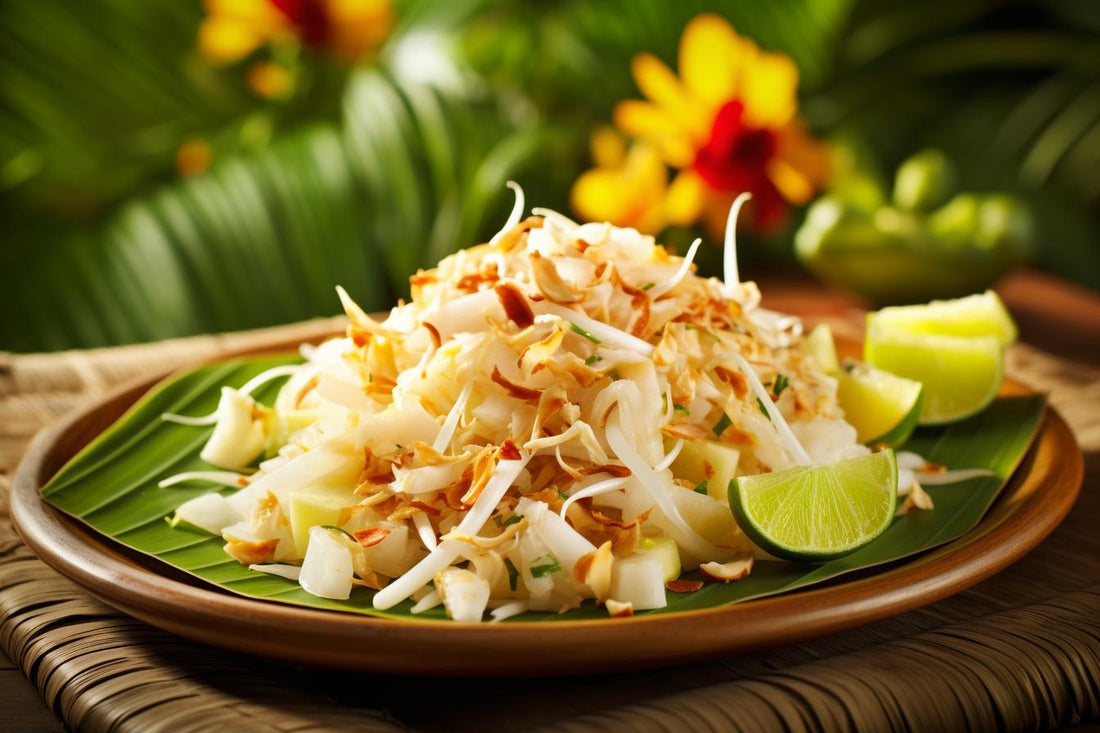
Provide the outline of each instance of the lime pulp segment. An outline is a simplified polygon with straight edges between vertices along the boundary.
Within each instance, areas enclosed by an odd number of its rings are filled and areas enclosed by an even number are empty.
[[[1017,329],[1002,301],[992,290],[983,293],[946,301],[935,301],[922,305],[888,307],[867,315],[868,332],[877,329],[899,330],[922,334],[965,337],[994,336],[1002,347],[1014,342],[1017,336]]]
[[[920,334],[876,327],[869,331],[865,343],[865,360],[876,367],[901,377],[921,382],[924,388],[919,423],[924,424],[942,424],[964,418],[986,407],[995,397],[1003,377],[1003,350],[995,336],[968,337]]]
[[[892,449],[823,466],[802,466],[772,473],[741,477],[730,483],[730,504],[739,526],[761,548],[776,556],[798,561],[823,561],[847,554],[870,542],[889,526],[895,511],[897,480],[896,461]]]
[[[907,440],[917,424],[921,409],[923,388],[921,382],[903,378],[865,364],[848,364],[837,374],[838,384],[837,399],[845,414],[845,419],[856,428],[858,441],[875,445],[881,443],[896,448]]]

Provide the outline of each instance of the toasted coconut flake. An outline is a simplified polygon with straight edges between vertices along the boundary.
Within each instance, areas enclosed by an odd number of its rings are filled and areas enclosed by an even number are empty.
[[[912,512],[920,510],[928,511],[934,509],[934,503],[930,495],[925,492],[918,481],[914,480],[911,485],[909,492],[905,500],[895,513],[895,516],[903,516]]]
[[[581,470],[582,475],[592,475],[604,473],[617,478],[622,478],[632,476],[631,470],[625,466],[617,464],[609,464],[594,465],[586,467]]]
[[[380,543],[390,534],[391,530],[387,528],[379,527],[371,527],[355,531],[352,533],[357,543],[364,548],[369,548]]]
[[[620,602],[613,599],[608,599],[604,603],[610,617],[623,618],[633,616],[634,611],[632,602]]]
[[[581,556],[573,567],[573,577],[576,583],[587,585],[592,591],[598,603],[605,601],[611,589],[614,558],[612,551],[612,542],[608,539],[598,549]]]
[[[548,299],[554,302],[566,304],[575,303],[583,300],[584,294],[575,286],[562,278],[553,261],[533,250],[530,254],[530,262],[532,278],[539,289]]]
[[[539,216],[530,216],[505,232],[491,244],[493,250],[506,253],[510,251],[516,247],[527,232],[533,229],[542,228],[543,224],[543,218]]]
[[[741,371],[733,370],[721,365],[714,367],[714,373],[723,381],[729,384],[739,399],[744,399],[748,393],[748,385],[746,377]]]
[[[410,503],[405,504],[401,504],[386,517],[387,521],[394,523],[407,520],[424,512],[418,507],[414,506]]]
[[[406,446],[404,450],[399,453],[396,460],[397,465],[403,468],[446,465],[446,464],[459,463],[469,460],[470,456],[469,452],[453,456],[444,455],[433,446],[421,441],[416,441]]]
[[[493,475],[496,463],[494,457],[495,449],[491,446],[485,446],[475,457],[473,463],[473,472],[470,487],[461,498],[461,504],[468,506],[475,502]]]
[[[700,590],[704,585],[703,581],[695,580],[697,581],[679,579],[675,579],[666,583],[666,587],[670,592],[681,593],[690,593]]]
[[[362,577],[353,577],[351,580],[353,586],[365,587],[377,591],[385,587],[386,583],[374,572],[370,572]]]
[[[555,323],[547,336],[540,340],[530,344],[522,350],[518,364],[521,369],[533,374],[546,367],[547,363],[560,348],[564,338],[565,332],[560,323]]]
[[[706,440],[711,437],[711,431],[701,424],[692,422],[671,422],[661,427],[661,432],[665,435],[675,438],[692,441]]]
[[[753,567],[754,559],[752,555],[746,555],[724,563],[712,562],[704,563],[699,566],[702,574],[709,579],[726,583],[741,579],[749,575]]]
[[[422,501],[417,500],[410,502],[410,506],[420,509],[424,513],[434,516],[440,516],[441,510]]]
[[[224,545],[224,551],[243,565],[251,565],[269,562],[274,558],[274,554],[280,540],[276,539],[257,541],[246,541],[231,539]]]
[[[494,289],[508,318],[514,322],[520,329],[526,329],[534,323],[534,313],[527,299],[517,285],[509,280],[496,285]]]
[[[589,511],[593,519],[600,524],[606,527],[612,527],[623,530],[629,530],[638,526],[647,520],[651,510],[647,510],[628,522],[620,518],[610,517],[595,509],[590,508]]]
[[[518,460],[521,458],[521,454],[519,450],[515,445],[512,440],[506,439],[501,445],[498,452],[500,459],[505,460]]]
[[[352,517],[361,512],[370,509],[368,505],[360,503],[353,506],[341,508],[336,523],[338,527],[348,523]]]
[[[522,517],[519,521],[509,525],[498,535],[494,537],[485,537],[461,533],[454,530],[442,536],[440,540],[447,541],[453,540],[466,543],[486,550],[496,548],[510,541],[520,533],[528,528],[529,523],[526,517]]]
[[[512,396],[518,399],[526,401],[539,399],[540,395],[539,390],[518,384],[510,380],[501,373],[498,367],[494,365],[491,377],[492,381],[501,386]]]
[[[752,434],[735,426],[730,425],[718,437],[719,441],[727,443],[743,448],[751,448],[757,444],[757,438]]]
[[[531,433],[531,439],[536,439],[543,434],[543,427],[560,412],[568,402],[565,390],[559,385],[555,385],[541,393],[535,419]]]
[[[587,388],[606,377],[604,373],[589,366],[575,354],[567,353],[559,360],[542,362],[556,376],[563,378],[570,378],[583,388]]]

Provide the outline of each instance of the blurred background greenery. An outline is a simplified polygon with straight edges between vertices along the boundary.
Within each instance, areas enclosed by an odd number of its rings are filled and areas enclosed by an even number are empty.
[[[408,275],[457,248],[483,241],[500,225],[512,203],[504,182],[514,178],[526,188],[528,204],[569,210],[569,188],[590,167],[589,134],[612,120],[616,103],[639,97],[630,62],[639,52],[653,53],[675,69],[681,32],[694,16],[716,12],[763,49],[787,54],[798,66],[800,111],[810,130],[837,150],[832,180],[800,233],[800,252],[818,275],[842,284],[853,276],[819,251],[830,236],[850,242],[934,241],[965,249],[983,237],[1019,239],[1016,255],[1029,248],[1037,265],[1096,289],[1100,282],[1100,2],[1066,0],[1020,3],[973,0],[931,0],[918,4],[871,0],[627,0],[543,2],[464,0],[213,0],[209,3],[137,0],[1,0],[0,11],[0,214],[3,218],[0,348],[21,351],[97,346],[275,324],[338,311],[332,287],[339,282],[369,310],[385,309],[406,292]],[[894,170],[928,147],[942,152],[951,180],[923,202],[894,189]],[[744,235],[743,256],[769,266],[797,267],[793,244],[806,210],[797,206],[781,229]],[[694,227],[669,226],[660,238],[679,247],[698,233]],[[1004,232],[986,237],[974,228],[995,220]],[[987,191],[1005,195],[986,208]],[[223,33],[204,36],[219,21]]]

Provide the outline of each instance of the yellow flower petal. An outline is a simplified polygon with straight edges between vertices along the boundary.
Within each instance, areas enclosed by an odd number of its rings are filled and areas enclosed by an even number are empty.
[[[748,125],[760,128],[776,128],[787,124],[797,112],[797,98],[798,70],[793,61],[783,54],[760,52],[744,70],[742,80],[741,97],[745,110],[745,120]]]
[[[668,68],[665,64],[651,54],[639,54],[632,60],[632,72],[635,80],[642,92],[647,97],[684,131],[700,144],[706,141],[710,126],[710,119],[706,114],[706,110],[689,96],[678,78]]]
[[[210,17],[203,20],[199,29],[198,45],[201,54],[208,62],[216,64],[226,64],[241,60],[257,48],[263,40],[259,33],[248,23],[226,17]]]
[[[236,20],[249,25],[256,31],[262,34],[274,31],[287,25],[288,21],[284,15],[274,7],[270,0],[205,0],[204,7],[207,16],[212,18]]]
[[[738,81],[745,63],[746,55],[754,52],[755,48],[752,42],[739,36],[725,19],[713,14],[704,14],[693,19],[685,29],[681,39],[679,51],[679,70],[687,90],[705,107],[708,122],[722,105],[735,97],[738,91]]]
[[[687,226],[693,224],[701,215],[706,195],[706,184],[693,170],[680,171],[669,187],[665,202],[665,216],[670,224],[680,226]]]
[[[668,116],[665,110],[648,103],[636,100],[628,100],[617,104],[613,116],[616,126],[630,135],[645,140],[657,148],[666,162],[675,167],[682,168],[691,165],[694,160],[696,150],[687,131]]]
[[[626,156],[626,147],[623,138],[614,128],[607,126],[602,126],[593,131],[590,140],[590,148],[593,161],[601,168],[618,168],[624,164]]]
[[[616,225],[634,227],[645,233],[657,233],[664,225],[662,207],[667,184],[667,170],[655,150],[643,144],[636,144],[629,152],[622,169],[599,168],[587,171],[576,181],[571,192],[571,204],[574,211],[584,219],[594,221],[609,221]]]

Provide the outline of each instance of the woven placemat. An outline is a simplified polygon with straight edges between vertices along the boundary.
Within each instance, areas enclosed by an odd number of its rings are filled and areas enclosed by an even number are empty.
[[[30,437],[43,426],[125,379],[274,340],[295,340],[338,327],[340,321],[318,321],[259,332],[171,341],[158,344],[62,354],[0,357],[0,645],[41,694],[47,706],[72,730],[396,730],[581,729],[635,731],[813,729],[1033,730],[1074,723],[1100,715],[1100,537],[1100,371],[1066,363],[1032,348],[1017,345],[1009,354],[1009,375],[1049,394],[1086,451],[1086,484],[1072,513],[1043,545],[1001,574],[947,600],[907,614],[810,643],[777,648],[746,657],[661,671],[586,678],[531,680],[435,680],[330,672],[259,660],[207,647],[160,631],[97,602],[36,559],[16,537],[6,516],[9,478]]]

